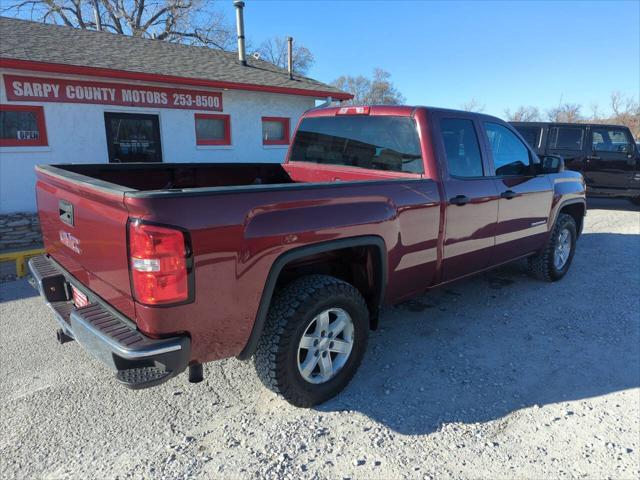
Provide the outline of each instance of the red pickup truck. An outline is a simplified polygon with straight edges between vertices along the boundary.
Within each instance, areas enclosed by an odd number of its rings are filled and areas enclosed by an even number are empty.
[[[564,171],[561,157],[538,157],[512,126],[492,116],[425,107],[374,106],[315,109],[302,116],[285,164],[211,164],[195,163],[92,165],[83,164],[43,165],[37,167],[37,202],[47,254],[28,262],[41,294],[56,315],[59,342],[74,340],[117,372],[116,379],[134,389],[160,384],[188,368],[191,382],[202,380],[202,363],[228,357],[253,358],[261,382],[293,404],[306,407],[323,402],[340,392],[353,376],[363,356],[369,331],[377,326],[380,305],[397,303],[426,290],[525,256],[532,273],[543,280],[558,281],[569,269],[585,215],[585,185],[579,172]]]

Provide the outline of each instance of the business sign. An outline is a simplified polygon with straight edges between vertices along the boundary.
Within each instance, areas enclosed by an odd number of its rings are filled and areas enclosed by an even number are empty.
[[[8,101],[32,101],[115,105],[127,106],[217,111],[222,111],[222,93],[196,90],[158,87],[112,83],[9,75],[3,75],[7,97]]]

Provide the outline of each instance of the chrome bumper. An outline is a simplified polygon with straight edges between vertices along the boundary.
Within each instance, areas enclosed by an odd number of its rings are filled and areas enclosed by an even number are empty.
[[[163,382],[185,370],[188,365],[190,349],[190,340],[188,336],[179,336],[161,339],[153,339],[140,332],[132,321],[115,310],[105,302],[80,284],[63,268],[47,255],[30,258],[28,264],[38,289],[65,334],[77,341],[87,351],[106,365],[117,372],[117,379],[131,388],[146,388]],[[76,308],[72,302],[71,284],[87,296],[89,303],[86,307]]]

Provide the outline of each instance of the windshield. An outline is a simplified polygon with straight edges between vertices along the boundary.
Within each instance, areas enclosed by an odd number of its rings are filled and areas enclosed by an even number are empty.
[[[413,119],[408,117],[380,116],[336,116],[326,117],[305,118],[301,123],[296,134],[292,148],[291,161],[298,161],[347,166],[380,170],[414,173],[424,173],[416,125]]]

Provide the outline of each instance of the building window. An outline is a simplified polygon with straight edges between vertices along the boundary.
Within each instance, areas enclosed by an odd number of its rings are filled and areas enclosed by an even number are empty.
[[[290,122],[289,118],[277,117],[262,117],[262,133],[263,145],[288,145],[290,136],[289,129]]]
[[[216,114],[195,114],[196,141],[197,145],[231,145],[230,115]]]
[[[48,146],[45,124],[43,107],[39,106],[9,105],[0,105],[0,146],[14,147],[23,146]]]

